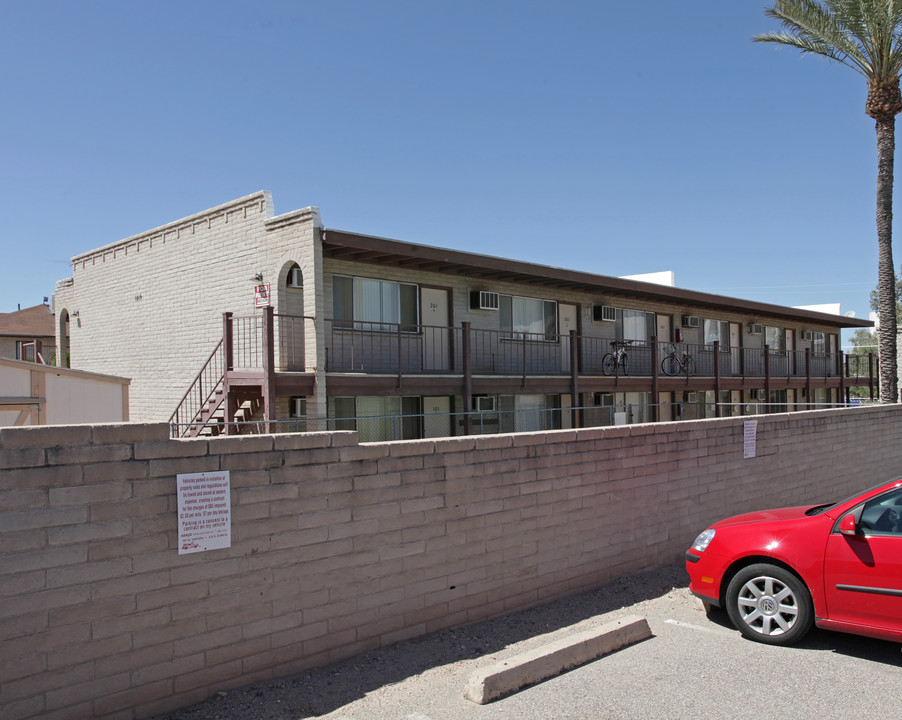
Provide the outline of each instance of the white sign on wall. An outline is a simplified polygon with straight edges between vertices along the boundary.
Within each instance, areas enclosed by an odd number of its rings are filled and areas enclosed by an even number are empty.
[[[758,420],[746,420],[744,423],[744,443],[743,458],[752,458],[756,457],[757,428]]]
[[[177,475],[177,497],[179,554],[183,554],[231,547],[230,471],[206,473],[184,474]]]

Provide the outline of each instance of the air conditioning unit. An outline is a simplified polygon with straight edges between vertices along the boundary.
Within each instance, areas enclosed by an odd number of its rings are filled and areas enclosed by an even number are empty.
[[[290,400],[290,406],[289,411],[290,417],[306,417],[306,397],[292,397]]]
[[[302,288],[303,284],[302,273],[300,267],[294,266],[289,270],[287,280],[287,286],[293,288]]]
[[[801,339],[805,341],[811,341],[813,338],[813,332],[809,330],[805,330],[801,332]]]
[[[597,392],[594,394],[595,406],[604,407],[613,407],[614,403],[614,393],[609,393]]]
[[[616,308],[611,306],[599,305],[593,305],[593,320],[597,322],[612,322],[616,321]]]
[[[500,298],[499,293],[495,292],[472,290],[470,293],[470,310],[499,310],[500,302]]]
[[[476,410],[480,412],[494,412],[496,408],[496,400],[495,396],[476,396]]]
[[[688,403],[698,403],[698,392],[684,392],[684,401]]]
[[[681,323],[682,327],[696,328],[700,327],[700,318],[696,316],[683,315],[681,319]]]
[[[748,334],[753,335],[761,335],[763,332],[763,327],[761,324],[753,323],[748,323],[747,330]]]

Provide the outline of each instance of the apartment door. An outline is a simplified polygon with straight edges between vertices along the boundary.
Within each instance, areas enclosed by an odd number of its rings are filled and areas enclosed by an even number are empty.
[[[656,328],[657,338],[659,343],[668,343],[672,341],[672,319],[671,315],[659,314],[656,317]]]
[[[571,368],[570,361],[570,330],[577,330],[577,308],[575,305],[559,303],[559,331],[561,338],[561,370],[564,372],[569,372]]]
[[[441,371],[448,371],[450,367],[449,308],[448,291],[443,289],[422,287],[422,292],[423,360],[424,370]]]
[[[446,396],[423,397],[423,412],[424,416],[423,433],[424,438],[446,437],[451,436],[451,398]]]
[[[740,339],[741,326],[737,323],[730,323],[729,339],[730,345],[730,371],[733,376],[738,376],[742,374]]]

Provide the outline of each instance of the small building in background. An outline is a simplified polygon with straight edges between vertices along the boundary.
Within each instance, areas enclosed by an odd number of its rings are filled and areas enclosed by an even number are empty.
[[[0,357],[52,365],[68,365],[65,361],[57,363],[55,338],[56,332],[53,313],[47,303],[7,313],[0,313]]]
[[[129,420],[129,379],[69,369],[39,363],[0,357],[0,427],[44,425],[60,425],[125,422]]]

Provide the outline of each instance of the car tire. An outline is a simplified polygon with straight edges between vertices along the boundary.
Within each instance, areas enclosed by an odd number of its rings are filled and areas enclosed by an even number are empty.
[[[773,645],[786,645],[798,642],[811,628],[814,617],[811,595],[804,583],[793,573],[779,566],[766,563],[760,563],[743,568],[733,576],[727,588],[726,597],[726,608],[731,622],[744,636],[752,640]]]

